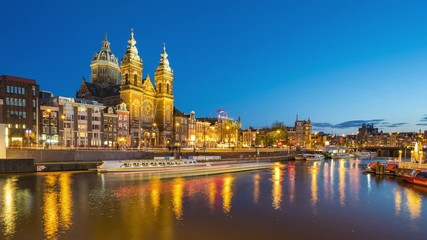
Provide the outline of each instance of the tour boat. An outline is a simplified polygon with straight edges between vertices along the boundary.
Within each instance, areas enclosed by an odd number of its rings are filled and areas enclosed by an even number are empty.
[[[190,174],[194,175],[201,174],[209,174],[231,172],[251,170],[266,168],[272,167],[273,163],[269,162],[238,163],[222,162],[212,162],[200,163],[192,159],[179,159],[165,160],[152,159],[148,160],[120,160],[104,161],[96,167],[99,173],[116,172],[140,172],[160,174]]]
[[[324,158],[325,157],[321,154],[305,154],[305,160],[310,161],[314,161],[323,160]]]
[[[363,152],[356,151],[354,154],[354,156],[360,159],[372,158],[371,157],[371,156],[370,152],[366,152],[362,151]]]
[[[365,168],[364,169],[363,168],[364,172],[371,173],[375,173],[376,171],[376,166],[378,162],[372,162],[368,164],[367,164]]]
[[[296,154],[294,157],[295,160],[305,160],[305,154]]]
[[[426,186],[427,188],[427,170],[425,169],[413,169],[409,175],[405,175],[403,176],[404,180],[410,183],[419,185]]]

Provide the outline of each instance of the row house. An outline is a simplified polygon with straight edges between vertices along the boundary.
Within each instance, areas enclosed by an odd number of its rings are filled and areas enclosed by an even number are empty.
[[[8,129],[8,145],[14,147],[22,147],[31,146],[31,143],[36,139],[37,131],[37,117],[39,85],[37,85],[35,80],[31,79],[4,75],[0,75],[0,123],[5,124]]]

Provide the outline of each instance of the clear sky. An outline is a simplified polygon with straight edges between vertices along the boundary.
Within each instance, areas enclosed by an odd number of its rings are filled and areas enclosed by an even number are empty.
[[[293,126],[296,115],[301,119],[311,118],[314,130],[337,133],[352,133],[364,122],[373,123],[383,131],[415,131],[427,129],[427,1],[361,0],[273,0],[255,1],[232,0],[95,1],[2,1],[0,19],[0,74],[11,75],[35,79],[43,90],[51,91],[56,95],[74,97],[83,76],[90,81],[90,64],[93,54],[101,49],[101,43],[107,31],[113,53],[120,59],[124,56],[131,28],[134,28],[138,50],[144,62],[144,77],[148,74],[153,78],[155,68],[159,62],[163,42],[166,42],[169,59],[175,75],[174,90],[176,107],[187,114],[194,109],[197,117],[215,117],[217,109],[223,109],[233,118],[241,117],[244,126],[264,127],[277,120]]]

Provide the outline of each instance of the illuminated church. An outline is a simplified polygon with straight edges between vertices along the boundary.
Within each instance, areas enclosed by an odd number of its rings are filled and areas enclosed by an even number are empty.
[[[132,29],[126,52],[119,65],[117,58],[111,51],[110,44],[106,36],[102,43],[101,51],[95,53],[90,64],[91,70],[91,82],[87,82],[83,77],[80,89],[75,96],[78,98],[88,99],[97,101],[107,106],[116,106],[121,103],[125,103],[129,111],[130,119],[130,134],[132,147],[168,146],[173,140],[173,114],[174,104],[173,85],[174,75],[169,63],[168,56],[165,45],[162,50],[160,61],[154,75],[154,86],[149,75],[143,78],[143,63],[142,59],[139,55],[134,34]]]

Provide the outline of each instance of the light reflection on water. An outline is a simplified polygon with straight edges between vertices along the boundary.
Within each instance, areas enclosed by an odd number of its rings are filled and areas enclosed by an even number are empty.
[[[1,215],[0,238],[9,239],[109,239],[113,238],[134,239],[198,239],[203,237],[209,239],[219,236],[225,239],[233,239],[227,234],[231,229],[238,229],[244,235],[243,229],[251,229],[251,237],[267,235],[276,240],[284,235],[311,239],[316,236],[320,238],[363,239],[370,236],[371,226],[399,228],[399,232],[388,235],[391,239],[403,236],[421,236],[427,227],[426,211],[427,188],[408,185],[401,180],[396,178],[362,174],[362,167],[367,161],[355,160],[329,160],[317,162],[292,162],[274,165],[271,169],[199,177],[162,179],[155,177],[148,179],[139,173],[119,174],[72,173],[68,172],[25,175],[8,175],[0,176],[0,211]],[[301,232],[298,226],[314,230]],[[285,229],[281,226],[290,224],[295,227]],[[27,223],[40,222],[41,218],[41,225]],[[252,220],[259,224],[252,224]]]

